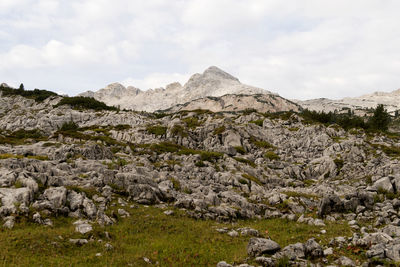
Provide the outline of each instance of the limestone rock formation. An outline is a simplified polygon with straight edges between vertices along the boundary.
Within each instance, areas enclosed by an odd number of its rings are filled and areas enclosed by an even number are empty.
[[[202,74],[193,74],[186,84],[182,85],[178,83],[172,83],[165,88],[151,89],[143,92],[139,89],[131,86],[125,87],[118,83],[114,83],[96,92],[89,91],[81,94],[83,96],[89,96],[113,106],[140,111],[147,111],[151,112],[157,110],[162,110],[167,109],[179,104],[184,104],[193,100],[209,97],[220,97],[229,94],[238,95],[243,94],[247,95],[256,94],[262,94],[276,96],[277,95],[263,89],[243,84],[236,78],[220,69],[214,66],[207,68]]]

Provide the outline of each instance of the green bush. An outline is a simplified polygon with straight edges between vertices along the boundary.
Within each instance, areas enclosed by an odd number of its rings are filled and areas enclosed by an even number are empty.
[[[249,122],[257,125],[261,127],[263,126],[264,119],[263,121],[263,119],[259,119],[261,120],[257,120],[251,121]]]
[[[195,164],[195,166],[200,167],[205,167],[206,166],[204,162],[200,160],[201,161],[197,161]]]
[[[0,86],[0,90],[4,96],[18,95],[31,99],[35,100],[37,102],[41,102],[48,98],[49,97],[53,96],[57,96],[59,95],[55,93],[50,91],[37,89],[31,90],[24,90],[23,86],[21,83],[20,89],[16,89],[2,85]]]
[[[249,174],[245,173],[241,175],[243,176],[242,177],[249,180],[250,181],[252,181],[259,185],[262,185],[261,181],[257,178]]]
[[[179,145],[169,142],[162,142],[160,143],[151,145],[150,149],[158,154],[167,153],[167,152],[171,153],[175,153],[181,150],[183,147]]]
[[[222,134],[226,129],[227,128],[223,125],[215,129],[214,130],[214,135]]]
[[[175,136],[187,137],[188,135],[187,131],[185,130],[183,126],[179,125],[174,125],[171,129],[171,134]]]
[[[121,124],[117,125],[113,127],[115,131],[116,130],[119,131],[126,130],[131,128],[131,126],[126,124]]]
[[[337,159],[334,159],[334,163],[335,163],[337,170],[337,172],[338,174],[343,167],[344,165],[344,163],[343,159],[339,158],[335,158]]]
[[[382,104],[379,104],[374,111],[374,113],[372,117],[371,116],[368,122],[370,129],[374,130],[387,131],[388,129],[389,124],[391,120],[390,116]]]
[[[79,128],[78,124],[77,124],[73,121],[69,121],[71,122],[67,122],[63,123],[59,130],[62,131],[77,131]]]
[[[217,160],[223,156],[223,153],[217,152],[206,151],[202,151],[200,152],[201,160],[203,161],[207,161],[212,162],[216,160]]]
[[[235,160],[242,163],[252,166],[253,168],[257,166],[256,165],[253,161],[243,158],[238,157],[234,157]]]
[[[237,152],[241,154],[245,154],[246,152],[243,146],[236,146],[234,147],[236,151]]]
[[[110,110],[115,111],[119,110],[115,107],[112,107],[108,106],[103,102],[97,100],[92,97],[89,97],[77,96],[75,97],[65,97],[61,99],[59,103],[54,106],[55,107],[61,106],[64,105],[69,105],[74,109],[92,109],[97,111],[104,110]]]
[[[201,123],[197,117],[187,117],[189,118],[185,118],[181,120],[186,124],[187,127],[191,129],[195,129],[197,127],[201,125]]]
[[[180,180],[178,180],[174,178],[170,178],[171,183],[172,181],[173,187],[176,191],[180,191],[181,189],[181,185],[179,181]]]
[[[275,147],[273,145],[266,141],[260,140],[255,139],[257,138],[251,137],[250,140],[250,142],[254,144],[256,147],[261,148],[271,149],[275,149]]]
[[[165,135],[167,131],[167,127],[159,125],[150,125],[152,126],[148,126],[147,125],[146,130],[149,134],[153,134],[158,136],[163,135]]]
[[[21,129],[14,132],[9,136],[11,136],[18,139],[25,139],[29,138],[34,139],[38,139],[43,138],[43,136],[40,131],[41,130],[36,129],[32,130],[25,130]]]
[[[265,153],[264,156],[266,158],[270,160],[279,160],[280,158],[277,154],[271,151],[269,151]]]

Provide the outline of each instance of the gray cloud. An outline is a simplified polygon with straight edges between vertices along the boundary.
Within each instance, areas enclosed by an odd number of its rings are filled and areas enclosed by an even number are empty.
[[[298,0],[289,1],[269,0],[182,0],[170,1],[156,0],[142,1],[116,0],[112,1],[100,0],[1,0],[0,5],[0,80],[16,85],[23,81],[27,88],[46,88],[71,94],[76,94],[85,90],[95,90],[115,81],[143,88],[163,86],[176,80],[183,82],[194,72],[199,72],[211,65],[216,65],[238,77],[243,82],[277,92],[283,96],[291,98],[300,98],[356,96],[378,90],[389,91],[400,88],[400,54],[399,50],[400,42],[398,13],[400,9],[399,1],[357,0],[352,1]]]

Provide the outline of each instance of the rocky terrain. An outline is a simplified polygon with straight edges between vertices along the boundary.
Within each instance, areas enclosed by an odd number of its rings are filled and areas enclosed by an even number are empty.
[[[267,112],[294,111],[300,111],[302,108],[298,105],[288,100],[277,95],[269,94],[258,94],[246,95],[228,94],[220,97],[206,97],[190,101],[184,104],[179,104],[162,111],[165,112],[172,113],[185,110],[192,110],[205,109],[214,112],[232,112],[243,111],[247,109],[253,109],[263,113]]]
[[[325,98],[306,100],[302,101],[298,100],[293,100],[304,108],[311,110],[328,112],[338,110],[336,111],[340,111],[345,109],[349,109],[358,111],[360,115],[364,114],[366,109],[371,109],[375,108],[379,104],[384,104],[386,109],[393,114],[395,111],[400,110],[400,89],[390,92],[377,92],[370,94],[363,95],[359,97],[348,97],[341,99],[337,100],[333,100]]]
[[[193,74],[186,84],[182,86],[180,83],[172,83],[164,88],[152,89],[144,91],[131,86],[125,87],[118,83],[114,83],[96,92],[90,91],[80,94],[82,96],[93,97],[98,100],[102,101],[111,106],[118,106],[122,109],[130,109],[140,111],[146,111],[150,112],[167,109],[179,104],[184,104],[191,101],[207,97],[220,97],[229,94],[237,95],[244,94],[248,95],[255,94],[264,94],[272,97],[277,95],[263,89],[243,84],[236,78],[220,69],[214,66],[207,68],[202,74]],[[220,109],[219,104],[213,109]],[[283,102],[287,100],[281,98]],[[288,103],[290,106],[292,103]]]
[[[132,111],[77,110],[65,105],[55,107],[62,97],[52,96],[41,102],[19,96],[2,96],[0,102],[0,215],[3,220],[3,227],[12,229],[24,218],[32,223],[50,227],[61,217],[73,218],[75,231],[83,237],[70,239],[71,244],[87,246],[87,237],[98,226],[117,225],[122,218],[130,217],[128,205],[155,205],[171,217],[177,211],[197,220],[212,220],[228,223],[225,227],[215,230],[215,234],[228,235],[233,238],[248,237],[247,258],[233,264],[271,266],[307,265],[370,266],[400,261],[400,188],[399,163],[400,149],[396,135],[367,133],[359,129],[346,131],[335,125],[328,126],[307,122],[295,112],[284,112],[279,114],[263,113],[247,110],[240,112],[182,111],[165,114],[140,113]],[[274,218],[317,229],[314,237],[291,244],[279,244],[257,229],[232,227],[230,223],[240,220],[268,221]],[[280,111],[296,110],[293,106],[283,106]],[[332,232],[339,226],[349,231]],[[217,266],[231,266],[222,260]],[[112,244],[106,243],[107,249],[112,249]],[[294,235],[283,231],[280,235]]]

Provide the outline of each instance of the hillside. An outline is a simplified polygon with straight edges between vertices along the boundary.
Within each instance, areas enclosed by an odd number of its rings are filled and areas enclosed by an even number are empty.
[[[326,125],[307,120],[294,112],[262,113],[252,111],[238,112],[183,111],[167,114],[98,109],[72,108],[68,105],[58,105],[63,97],[52,96],[40,101],[17,95],[5,96],[0,96],[0,214],[4,221],[0,244],[4,265],[102,265],[140,265],[144,264],[226,266],[242,264],[273,266],[281,264],[361,265],[400,261],[399,195],[400,190],[399,137],[393,134],[366,132],[361,129],[344,130],[337,125]]]
[[[246,95],[228,94],[220,97],[207,97],[193,100],[184,104],[179,104],[163,111],[166,112],[176,112],[186,110],[190,110],[205,109],[214,112],[234,112],[243,111],[247,109],[253,109],[259,112],[270,112],[295,111],[300,111],[301,107],[298,105],[283,98],[278,95],[270,94],[260,94]]]

